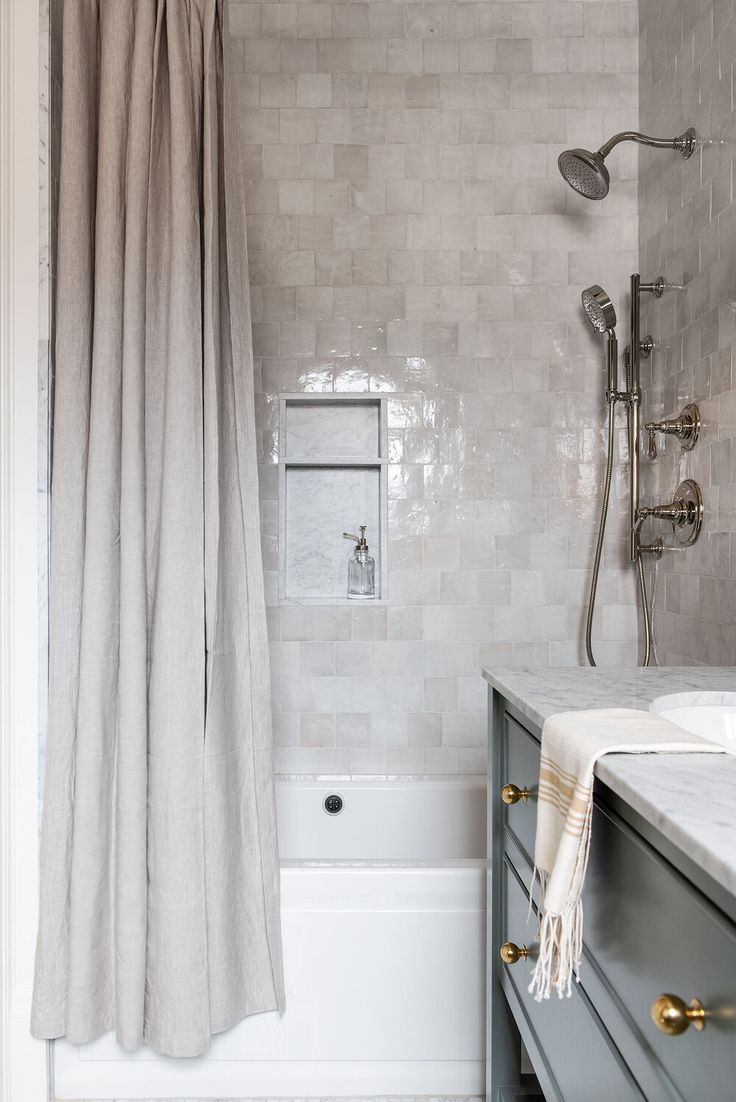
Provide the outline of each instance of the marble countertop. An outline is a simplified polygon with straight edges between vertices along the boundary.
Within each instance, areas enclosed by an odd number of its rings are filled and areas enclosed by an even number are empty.
[[[729,893],[736,898],[736,755],[639,755],[611,754],[598,761],[596,775]],[[596,708],[627,707],[647,709],[654,698],[675,692],[736,691],[736,668],[704,667],[672,667],[664,668],[624,668],[484,669],[484,678],[533,723],[541,727],[546,717],[561,711]]]

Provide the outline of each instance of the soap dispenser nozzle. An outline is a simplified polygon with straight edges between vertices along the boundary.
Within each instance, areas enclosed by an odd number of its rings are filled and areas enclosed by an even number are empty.
[[[367,526],[360,526],[360,536],[347,532],[343,532],[343,538],[351,539],[356,542],[356,550],[363,551],[367,551],[368,547],[365,535],[366,529]]]

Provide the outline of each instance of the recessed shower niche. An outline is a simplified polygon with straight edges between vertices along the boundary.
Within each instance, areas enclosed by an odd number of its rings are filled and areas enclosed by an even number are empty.
[[[279,503],[280,599],[284,602],[354,604],[347,597],[348,564],[355,546],[343,537],[344,532],[357,533],[360,525],[366,525],[370,553],[376,560],[376,603],[386,599],[387,464],[385,400],[375,396],[299,394],[280,397]]]

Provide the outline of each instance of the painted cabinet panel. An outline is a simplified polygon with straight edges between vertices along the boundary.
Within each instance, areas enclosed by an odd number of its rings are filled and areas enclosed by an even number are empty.
[[[526,1041],[538,1076],[548,1099],[562,1102],[644,1102],[644,1098],[582,988],[576,987],[571,998],[560,1000],[556,997],[538,1003],[528,990],[534,950],[535,914],[527,925],[528,899],[523,883],[507,860],[503,865],[502,882],[507,939],[518,942],[526,940],[530,959],[506,967],[503,978],[504,990],[512,995],[518,1008],[517,1014],[527,1025]]]
[[[524,852],[530,863],[533,864],[537,810],[537,793],[540,757],[540,746],[538,741],[505,712],[503,726],[503,750],[506,781],[528,791],[528,796],[512,805],[505,805],[504,814],[506,829]]]
[[[621,1004],[639,1044],[645,1048],[673,1102],[721,1102],[736,1095],[736,928],[622,821],[599,805],[594,814],[591,850],[584,897],[586,947]],[[680,1036],[667,1036],[656,1027],[651,1017],[651,1004],[659,994],[672,993],[688,1002],[697,996],[709,1012],[703,1032],[690,1027]]]

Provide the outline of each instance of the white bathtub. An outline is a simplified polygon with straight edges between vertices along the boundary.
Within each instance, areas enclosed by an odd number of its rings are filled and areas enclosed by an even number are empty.
[[[401,1095],[482,1095],[484,1088],[485,794],[484,779],[420,781],[283,781],[277,785],[287,1008],[282,1018],[272,1013],[249,1019],[214,1039],[207,1057],[179,1061],[162,1058],[145,1049],[131,1056],[118,1048],[111,1034],[88,1046],[55,1045],[55,1089],[57,1098],[271,1098]],[[342,812],[329,816],[322,803],[331,793],[343,798]]]

